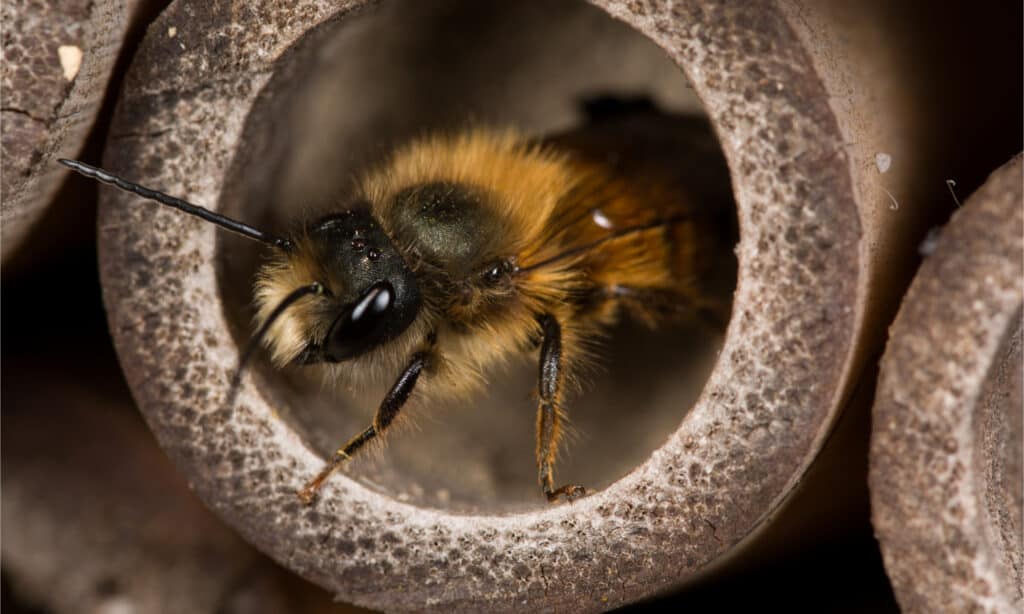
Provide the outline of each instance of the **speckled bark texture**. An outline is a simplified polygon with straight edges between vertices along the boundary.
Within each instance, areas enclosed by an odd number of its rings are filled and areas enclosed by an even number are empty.
[[[1019,612],[1022,605],[1022,539],[1021,320],[1024,295],[1024,204],[1020,155],[994,173],[943,229],[934,253],[924,261],[898,314],[883,361],[872,434],[870,482],[874,524],[900,606],[911,612]]]
[[[2,224],[2,256],[4,260],[15,250],[49,203],[64,175],[54,161],[59,157],[74,157],[81,149],[98,111],[134,9],[138,3],[134,0],[8,0],[2,5],[3,61],[0,70],[2,145],[1,149],[3,194],[0,209]]]
[[[843,48],[852,27],[798,3],[719,3],[603,0],[593,3],[652,38],[686,73],[718,133],[732,173],[742,233],[733,317],[716,366],[695,406],[679,404],[680,425],[653,454],[620,481],[573,504],[542,507],[516,513],[465,513],[401,501],[387,491],[340,473],[331,478],[315,506],[301,507],[294,494],[323,461],[272,404],[274,379],[248,377],[235,407],[225,406],[227,385],[240,354],[225,313],[217,277],[217,240],[214,228],[106,190],[99,223],[102,281],[111,327],[127,378],[152,429],[206,502],[252,542],[292,569],[358,604],[388,610],[510,611],[605,610],[668,589],[730,555],[776,514],[824,444],[869,352],[880,345],[882,328],[873,316],[899,288],[891,261],[903,262],[914,246],[891,241],[888,197],[875,177],[879,135],[905,146],[906,93],[890,84],[899,64],[886,57],[886,47]],[[271,77],[296,71],[297,46],[354,21],[369,3],[313,1],[302,4],[264,0],[237,10],[219,3],[175,2],[150,29],[128,76],[108,150],[107,165],[135,179],[216,209],[235,160],[269,152],[273,143],[242,138],[257,98],[284,96],[291,83]],[[911,227],[919,203],[908,195],[897,218]],[[906,185],[908,171],[895,168],[886,178],[890,191]],[[875,74],[858,64],[887,67]],[[895,100],[890,113],[876,112]]]

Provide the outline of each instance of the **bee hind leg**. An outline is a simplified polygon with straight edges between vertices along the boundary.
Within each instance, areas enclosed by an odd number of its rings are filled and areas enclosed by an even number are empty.
[[[397,416],[411,394],[422,371],[428,361],[428,353],[424,351],[415,353],[379,407],[371,425],[336,451],[324,468],[297,493],[300,500],[307,505],[313,502],[323,484],[330,475],[368,443],[384,433]]]
[[[563,495],[569,502],[585,494],[585,488],[579,485],[567,484],[555,489],[553,481],[553,467],[562,432],[562,423],[564,419],[560,403],[564,377],[562,366],[562,344],[561,327],[555,318],[546,314],[540,319],[543,335],[540,361],[539,404],[537,416],[537,438],[536,453],[540,485],[549,502],[555,502]]]

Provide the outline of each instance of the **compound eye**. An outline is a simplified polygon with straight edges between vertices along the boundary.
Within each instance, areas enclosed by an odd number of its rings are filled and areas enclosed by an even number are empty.
[[[496,264],[484,272],[484,280],[490,284],[494,284],[500,281],[503,275],[503,271],[500,264]]]
[[[514,269],[513,263],[507,260],[494,263],[482,273],[483,281],[488,285],[496,285],[508,276]]]
[[[325,357],[332,362],[339,362],[351,359],[363,354],[386,340],[390,327],[390,320],[394,310],[395,292],[391,284],[386,281],[380,281],[371,286],[358,301],[339,316],[332,325],[328,333],[324,347]]]

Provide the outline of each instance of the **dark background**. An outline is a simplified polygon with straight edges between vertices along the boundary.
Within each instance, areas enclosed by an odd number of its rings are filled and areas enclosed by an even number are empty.
[[[102,392],[130,421],[141,422],[122,378],[106,325],[96,266],[95,223],[97,184],[70,174],[55,204],[12,260],[4,266],[0,280],[2,341],[1,345],[4,469],[10,465],[7,451],[16,448],[18,413],[33,412],[28,418],[46,423],[56,433],[64,427],[63,406],[28,403],[26,399],[54,394],[54,387],[70,380]],[[930,52],[948,59],[946,78],[925,80],[919,85],[934,92],[935,105],[959,105],[963,116],[972,118],[969,124],[947,127],[963,133],[963,148],[946,153],[948,169],[936,182],[955,177],[957,195],[962,202],[998,166],[1022,149],[1022,90],[1021,3],[974,2],[937,11],[928,3],[907,3],[906,12],[920,30],[933,33]],[[819,537],[797,551],[782,545],[774,552],[762,552],[749,564],[673,595],[627,608],[636,611],[669,604],[697,611],[757,607],[792,611],[883,612],[897,609],[869,523],[866,486],[867,461],[865,456],[842,459],[848,479],[863,485],[861,501],[849,512],[853,521],[839,534]],[[158,14],[163,3],[151,2],[125,48],[101,115],[80,158],[88,162],[99,163],[115,97],[132,51],[142,36],[143,25]],[[17,596],[5,566],[2,605],[11,612],[40,612]],[[936,222],[946,219],[955,207],[952,197],[935,205]],[[325,594],[308,610],[329,611],[329,597]],[[24,529],[5,516],[3,530],[8,534]],[[297,583],[290,591],[319,593],[321,589]],[[861,449],[866,451],[868,424],[861,426]],[[40,447],[38,455],[60,454],[60,449]],[[974,98],[974,92],[983,92],[984,99]],[[869,398],[871,390],[860,391]]]

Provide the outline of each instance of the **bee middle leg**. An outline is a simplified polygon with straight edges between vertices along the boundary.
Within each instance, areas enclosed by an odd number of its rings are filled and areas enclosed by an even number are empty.
[[[332,458],[316,477],[309,481],[297,494],[301,501],[307,505],[313,502],[326,479],[338,468],[354,454],[375,438],[382,435],[398,415],[412,393],[421,372],[426,365],[429,357],[425,350],[415,354],[385,397],[378,409],[371,425],[336,451]]]
[[[562,347],[561,326],[553,316],[545,315],[540,320],[543,336],[540,360],[539,404],[537,418],[537,438],[536,453],[540,485],[549,502],[555,502],[562,496],[570,501],[585,494],[585,490],[581,485],[567,484],[555,489],[553,483],[553,467],[562,431],[563,416],[560,404],[564,378],[564,372],[562,368]]]

